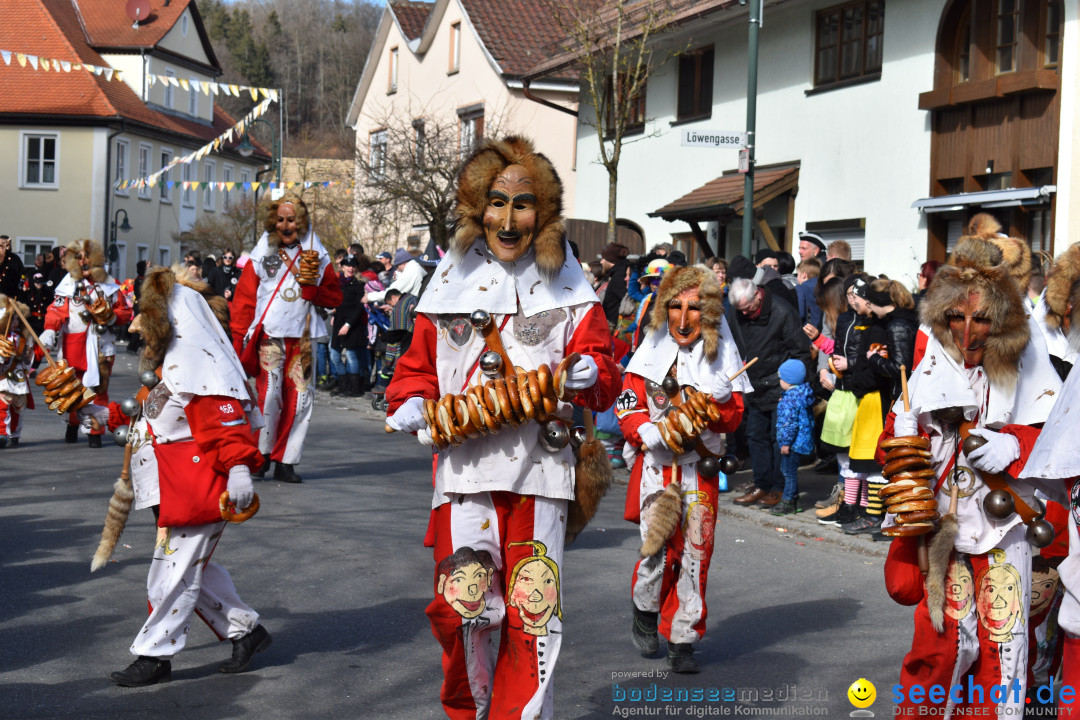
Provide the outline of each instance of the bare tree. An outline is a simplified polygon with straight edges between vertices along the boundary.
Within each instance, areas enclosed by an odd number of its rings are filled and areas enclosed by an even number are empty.
[[[352,198],[347,189],[352,179],[353,161],[322,157],[322,153],[326,148],[319,145],[306,146],[299,142],[298,156],[287,159],[283,170],[285,180],[312,183],[310,187],[296,188],[290,191],[300,195],[309,208],[315,230],[323,244],[331,251],[346,248],[352,240]],[[338,183],[324,186],[326,182]]]
[[[238,255],[250,243],[256,225],[255,207],[251,201],[246,198],[238,202],[233,202],[221,212],[202,215],[190,230],[184,233],[172,233],[173,240],[191,249],[197,249],[205,255],[212,254],[219,257],[226,250],[231,251]]]
[[[615,242],[616,236],[618,170],[622,151],[628,132],[639,130],[645,123],[645,94],[648,78],[652,70],[681,52],[681,48],[666,47],[658,50],[657,37],[671,26],[676,14],[671,0],[608,0],[601,4],[593,0],[573,0],[552,5],[556,22],[566,37],[560,42],[563,52],[575,57],[580,79],[581,104],[590,107],[593,115],[579,114],[579,123],[594,128],[598,139],[600,160],[608,174],[608,215],[607,242]]]

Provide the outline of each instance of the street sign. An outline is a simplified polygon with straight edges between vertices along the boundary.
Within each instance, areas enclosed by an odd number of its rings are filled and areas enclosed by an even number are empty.
[[[749,149],[744,148],[739,150],[739,157],[738,172],[742,174],[750,173],[750,166]]]
[[[738,149],[746,146],[746,133],[737,131],[725,131],[695,130],[683,129],[681,135],[681,146],[688,147],[724,148]]]

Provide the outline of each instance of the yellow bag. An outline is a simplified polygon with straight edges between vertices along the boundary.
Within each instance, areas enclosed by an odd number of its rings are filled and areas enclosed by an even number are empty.
[[[880,392],[876,391],[864,396],[859,400],[852,435],[852,440],[849,454],[852,460],[872,460],[875,454],[879,438],[883,429],[882,408]]]

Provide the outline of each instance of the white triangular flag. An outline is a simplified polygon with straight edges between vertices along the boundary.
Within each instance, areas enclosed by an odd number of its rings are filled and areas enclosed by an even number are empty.
[[[0,55],[4,59],[5,64],[10,65],[12,55],[11,51],[0,51]]]

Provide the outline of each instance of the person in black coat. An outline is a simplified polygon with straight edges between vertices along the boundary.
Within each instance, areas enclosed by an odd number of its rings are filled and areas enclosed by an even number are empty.
[[[222,257],[222,264],[213,268],[206,278],[214,292],[224,297],[231,302],[235,288],[241,275],[242,270],[235,265],[236,256],[234,251],[225,250]]]
[[[619,320],[619,307],[627,291],[627,277],[629,265],[627,259],[629,247],[618,243],[610,243],[601,251],[601,261],[607,286],[602,302],[603,310],[611,328],[615,328]]]
[[[757,503],[765,507],[773,507],[781,501],[784,481],[780,468],[780,448],[775,441],[776,431],[776,409],[783,391],[779,383],[778,367],[789,358],[803,362],[809,372],[811,368],[811,353],[809,340],[803,332],[796,310],[784,300],[774,297],[767,288],[759,287],[746,278],[738,278],[732,282],[729,292],[730,307],[727,314],[727,320],[740,353],[745,360],[759,358],[746,372],[754,390],[746,399],[746,429],[749,452],[752,465],[754,486],[745,494],[734,500],[735,504],[746,505]]]
[[[23,300],[23,283],[24,267],[20,258],[12,252],[10,238],[5,235],[0,235],[0,293],[19,301]]]
[[[367,378],[367,355],[368,331],[367,312],[362,301],[364,294],[364,285],[356,277],[358,263],[355,257],[347,256],[341,262],[342,276],[340,281],[343,297],[341,303],[334,312],[330,348],[330,359],[333,372],[338,380],[337,386],[330,394],[362,396],[366,390],[363,385]]]
[[[902,365],[909,377],[913,369],[914,348],[920,321],[914,308],[914,301],[908,290],[898,282],[887,279],[878,279],[871,282],[868,296],[871,311],[884,325],[887,336],[886,347],[869,356],[868,360],[875,372],[891,381],[890,396],[884,404],[888,408],[901,396],[900,370]]]

